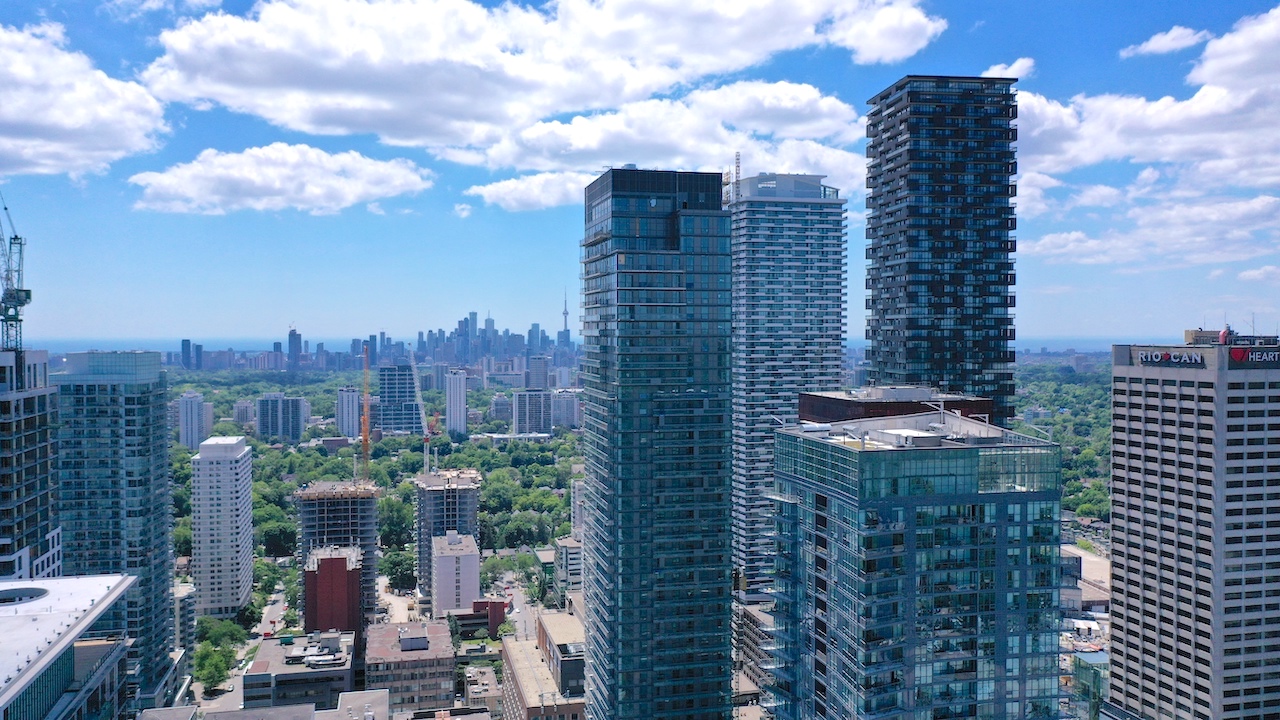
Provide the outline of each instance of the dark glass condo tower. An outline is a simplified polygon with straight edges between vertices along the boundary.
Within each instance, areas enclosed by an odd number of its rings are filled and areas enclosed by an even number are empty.
[[[1016,130],[1010,126],[1017,113],[1012,79],[908,76],[870,100],[867,128],[868,186],[867,352],[873,384],[927,384],[943,390],[991,397],[995,403],[995,422],[1005,424],[1012,414],[1013,380],[1013,260],[1015,219],[1013,208]]]
[[[623,169],[609,170],[586,188],[582,260],[584,302],[583,353],[585,480],[584,575],[588,717],[592,720],[650,719],[727,720],[731,714],[729,373],[730,287],[729,215],[721,209],[721,177],[717,174]]]

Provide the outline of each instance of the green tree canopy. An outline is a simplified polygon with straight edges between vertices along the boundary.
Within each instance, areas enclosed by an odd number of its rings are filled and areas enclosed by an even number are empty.
[[[383,547],[400,549],[413,541],[414,521],[414,511],[413,506],[404,502],[398,496],[386,496],[378,500],[377,509],[380,541]]]
[[[392,589],[403,590],[413,589],[416,585],[416,558],[412,552],[399,550],[394,550],[385,553],[379,564],[379,572],[387,576]]]

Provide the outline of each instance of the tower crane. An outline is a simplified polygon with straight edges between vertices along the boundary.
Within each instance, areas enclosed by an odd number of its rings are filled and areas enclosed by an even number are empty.
[[[4,240],[4,228],[0,225],[0,242],[3,255],[1,269],[3,286],[0,292],[0,323],[3,329],[1,350],[15,353],[14,374],[14,389],[23,389],[25,385],[25,367],[21,327],[22,308],[31,302],[31,290],[23,288],[23,260],[26,241],[17,232],[2,194],[0,194],[0,204],[3,208],[5,220],[8,224],[10,233],[8,238]]]

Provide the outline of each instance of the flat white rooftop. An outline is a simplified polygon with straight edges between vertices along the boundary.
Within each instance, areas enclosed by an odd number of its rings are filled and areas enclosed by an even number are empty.
[[[136,578],[124,575],[85,576],[0,582],[0,636],[4,651],[0,652],[0,707],[5,707],[65,649],[73,644],[103,614],[120,598]]]

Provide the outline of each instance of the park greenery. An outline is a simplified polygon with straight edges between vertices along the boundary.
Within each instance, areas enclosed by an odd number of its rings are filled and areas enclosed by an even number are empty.
[[[1042,409],[1050,414],[1046,417],[1027,421],[1015,420],[1012,429],[1030,435],[1050,439],[1062,447],[1063,477],[1063,508],[1085,517],[1108,519],[1110,514],[1109,492],[1106,479],[1110,471],[1110,366],[1092,372],[1077,372],[1071,366],[1046,364],[1018,365],[1015,372],[1016,392],[1015,409],[1020,417],[1029,409]]]
[[[196,633],[197,647],[192,661],[193,667],[192,677],[204,687],[206,695],[226,681],[232,668],[235,664],[238,648],[248,640],[248,633],[236,622],[215,619],[210,617],[202,617],[197,620]]]
[[[368,478],[382,490],[378,503],[378,532],[384,555],[379,566],[394,589],[411,589],[416,585],[414,542],[416,488],[411,479],[423,472],[428,453],[443,468],[475,468],[483,475],[478,544],[485,550],[542,546],[569,531],[570,486],[577,457],[576,436],[563,431],[544,443],[514,443],[499,447],[487,440],[457,442],[446,435],[386,437],[371,445]],[[287,605],[284,626],[296,625],[301,577],[297,567],[280,566],[269,558],[293,557],[298,539],[297,516],[292,497],[297,490],[313,482],[352,480],[358,467],[358,445],[335,449],[261,443],[237,423],[223,420],[214,426],[213,435],[245,435],[253,454],[252,514],[256,545],[253,600],[237,620],[242,629],[255,628],[276,586],[283,586]],[[170,386],[172,399],[191,389],[202,393],[218,418],[228,418],[237,400],[252,400],[269,391],[308,398],[314,415],[332,417],[339,387],[362,385],[362,373],[286,373],[266,371],[228,371],[197,373],[175,371]],[[170,453],[173,486],[174,550],[179,557],[192,553],[191,499],[192,483],[191,451],[176,442],[176,429]],[[234,651],[227,657],[227,643],[210,642],[198,654],[207,679],[216,680],[224,659],[229,670],[234,661]],[[502,559],[542,596],[547,583],[531,553]],[[444,396],[438,391],[423,392],[426,414],[430,419],[444,412]],[[467,400],[471,409],[486,410],[496,390],[471,391]],[[338,435],[331,424],[309,427],[305,439]],[[496,420],[476,428],[477,432],[503,432],[508,424]]]

